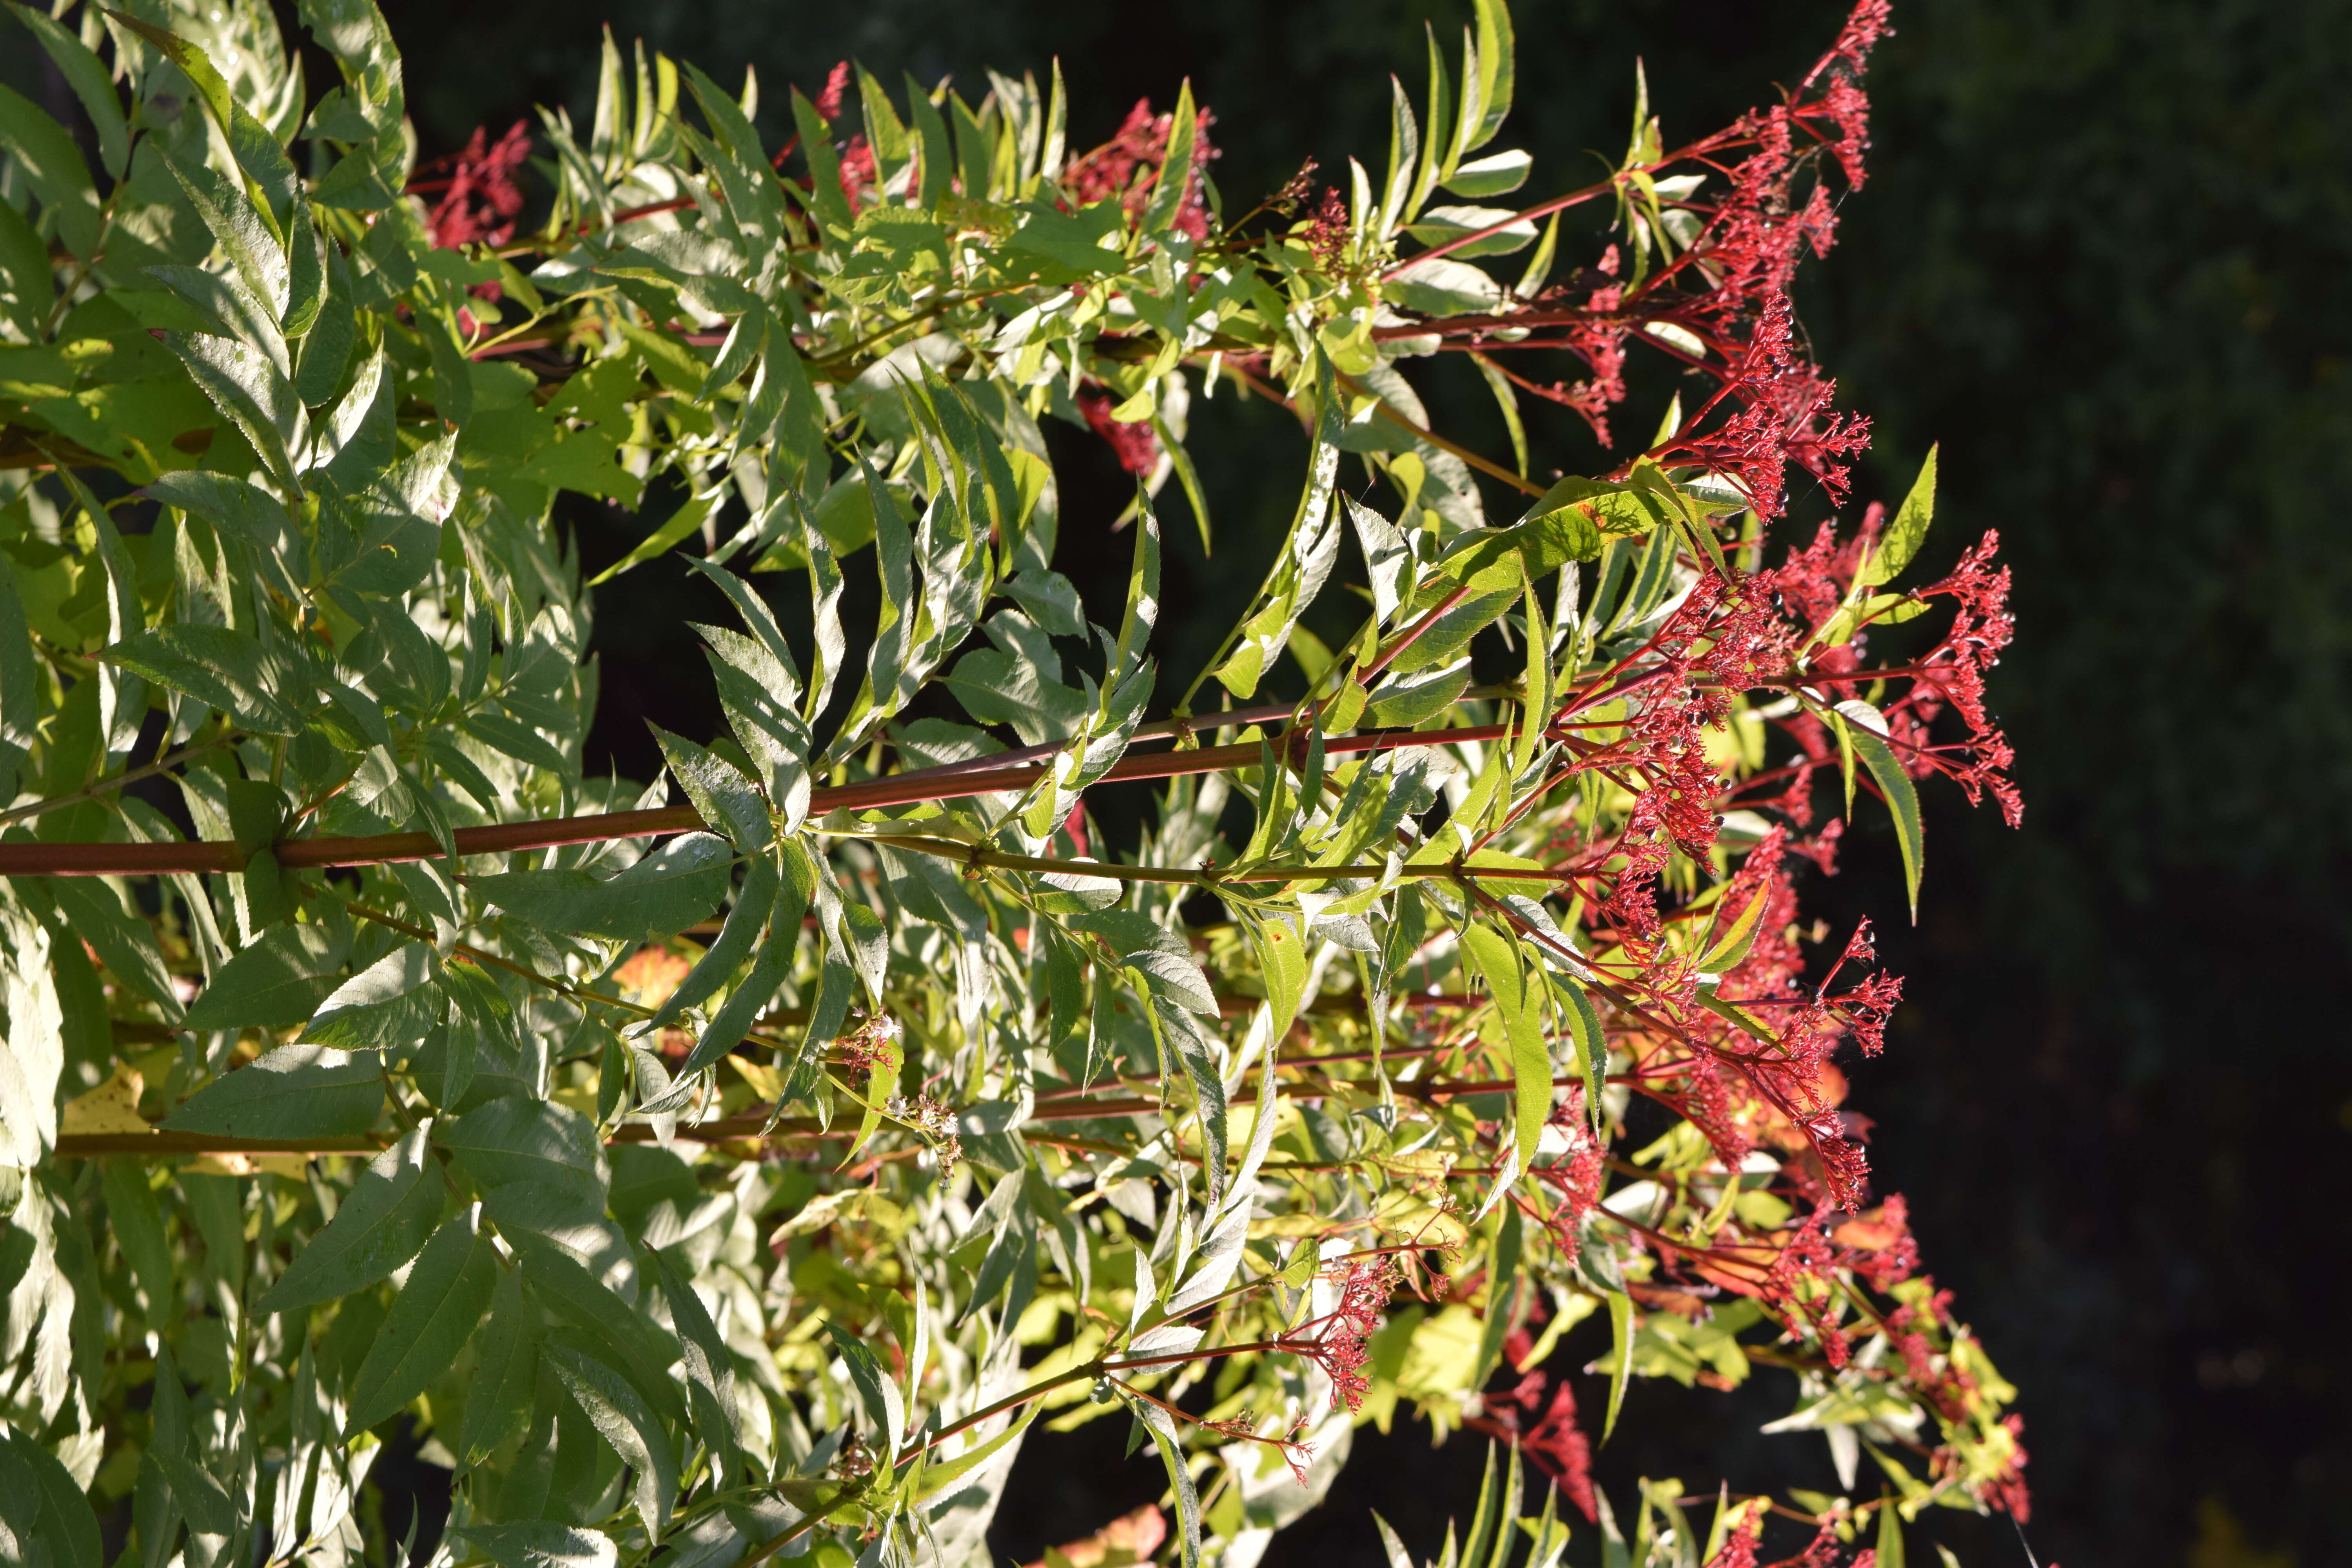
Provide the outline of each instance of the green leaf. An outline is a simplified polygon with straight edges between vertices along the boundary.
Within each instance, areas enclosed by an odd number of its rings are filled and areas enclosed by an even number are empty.
[[[86,261],[93,259],[100,235],[100,204],[86,164],[71,137],[54,119],[14,90],[0,85],[0,145],[5,145],[16,171],[43,205],[45,220],[52,217],[56,230],[72,255]]]
[[[1877,1568],[1906,1568],[1905,1547],[1899,1512],[1890,1499],[1883,1497],[1879,1508],[1875,1545]]]
[[[671,772],[706,823],[723,833],[740,853],[752,856],[766,848],[773,838],[767,805],[750,779],[730,763],[698,745],[655,724],[649,723]]]
[[[1136,972],[1153,994],[1162,996],[1188,1011],[1213,1016],[1218,1010],[1217,1000],[1189,944],[1150,916],[1128,910],[1109,910],[1074,917],[1067,923],[1068,929],[1100,938],[1118,965]]]
[[[411,942],[394,950],[331,992],[310,1019],[300,1037],[305,1042],[353,1050],[397,1047],[419,1041],[441,1022],[445,1005],[442,994],[429,984],[434,974],[434,951],[427,945]]]
[[[352,1437],[383,1423],[410,1404],[453,1364],[481,1322],[492,1299],[499,1268],[495,1249],[480,1228],[477,1210],[470,1209],[445,1223],[424,1247],[355,1375],[345,1433]]]
[[[1337,558],[1340,536],[1332,499],[1339,470],[1339,441],[1344,411],[1328,360],[1318,354],[1315,398],[1318,413],[1309,459],[1307,481],[1293,518],[1285,548],[1251,611],[1231,637],[1232,653],[1214,668],[1215,678],[1236,697],[1246,699],[1255,694],[1258,682],[1277,659],[1301,611],[1318,595]]]
[[[11,562],[0,557],[0,794],[14,798],[18,770],[40,739],[39,727],[44,707],[41,673],[35,658],[25,607],[16,587],[16,569]]]
[[[533,1300],[551,1309],[604,1349],[604,1358],[625,1371],[639,1395],[667,1421],[684,1423],[686,1406],[667,1370],[679,1358],[679,1343],[593,1276],[564,1248],[528,1234],[521,1238],[522,1276]]]
[[[1622,1289],[1606,1292],[1606,1302],[1611,1320],[1614,1359],[1602,1442],[1608,1441],[1622,1408],[1632,1369],[1633,1328],[1632,1300]]]
[[[477,1060],[486,1047],[494,1061],[512,1061],[520,1057],[521,1049],[511,1005],[481,966],[462,955],[452,959],[444,968],[444,987],[454,1009],[445,1051],[439,1093],[442,1105],[452,1110],[465,1103]]]
[[[156,1452],[153,1456],[168,1479],[173,1497],[185,1515],[192,1530],[202,1534],[226,1538],[236,1530],[237,1510],[219,1479],[184,1456],[169,1452]]]
[[[375,1053],[354,1053],[311,1046],[293,1045],[278,1047],[247,1066],[228,1072],[194,1096],[162,1124],[166,1130],[219,1136],[277,1140],[349,1136],[369,1131],[383,1111],[384,1088],[381,1058]]]
[[[1178,1515],[1181,1568],[1199,1568],[1202,1548],[1202,1521],[1199,1499],[1171,1416],[1156,1405],[1139,1401],[1129,1401],[1129,1407],[1150,1436],[1168,1472]]]
[[[1700,973],[1719,975],[1737,966],[1744,959],[1753,943],[1759,920],[1771,890],[1769,881],[1754,890],[1738,917],[1719,932],[1696,965]]]
[[[881,1117],[880,1102],[888,1100],[897,1088],[903,1061],[903,1039],[898,1032],[887,1033],[874,1047],[874,1062],[869,1073],[866,1099],[848,1151],[839,1163],[846,1167],[878,1130]],[[980,1301],[978,1291],[967,1305],[967,1312]]]
[[[346,921],[333,926],[318,923],[287,924],[272,928],[222,966],[190,1007],[182,1026],[195,1030],[287,1027],[306,1023],[338,985],[338,974],[350,951],[352,931]]]
[[[1162,164],[1143,216],[1142,228],[1146,234],[1161,235],[1171,232],[1191,186],[1194,170],[1197,115],[1189,78],[1180,85]]]
[[[762,643],[722,627],[698,627],[709,646],[706,651],[722,709],[736,737],[757,769],[770,802],[783,819],[784,831],[795,831],[806,815],[812,784],[807,768],[811,740],[805,721],[793,704],[800,686],[789,666],[778,659]]]
[[[1205,490],[1188,448],[1176,436],[1161,415],[1156,412],[1150,416],[1150,425],[1163,452],[1167,455],[1196,521],[1204,556],[1212,553],[1212,524]]]
[[[501,1096],[438,1126],[434,1139],[485,1192],[517,1183],[533,1183],[562,1194],[587,1214],[601,1215],[604,1207],[605,1172],[593,1125],[578,1111],[554,1102]]]
[[[189,41],[118,10],[108,14],[120,25],[136,32],[163,51],[190,78],[225,135],[239,167],[268,205],[272,224],[280,231],[302,195],[302,184],[282,144],[237,100],[205,51]],[[286,303],[281,292],[274,301],[281,310]]]
[[[173,1255],[161,1210],[144,1164],[124,1160],[109,1160],[102,1163],[100,1189],[105,1200],[108,1225],[146,1302],[145,1319],[151,1330],[159,1331],[167,1326],[179,1302]]]
[[[542,1346],[542,1359],[554,1371],[601,1435],[635,1472],[635,1502],[651,1539],[657,1542],[667,1526],[677,1485],[677,1458],[671,1439],[645,1401],[618,1372],[559,1336],[552,1337]]]
[[[1779,1037],[1769,1026],[1745,1008],[1715,995],[1711,991],[1700,990],[1693,998],[1698,1005],[1730,1023],[1760,1044],[1769,1047],[1779,1044]]]
[[[1150,1006],[1150,1020],[1164,1049],[1173,1049],[1194,1089],[1196,1116],[1204,1142],[1208,1196],[1213,1206],[1223,1198],[1228,1156],[1228,1121],[1226,1096],[1211,1040],[1194,1012],[1155,995]]]
[[[0,1429],[0,1521],[29,1553],[44,1554],[52,1568],[104,1568],[99,1523],[84,1493],[68,1471],[38,1443],[12,1426]],[[42,1555],[28,1555],[26,1562],[40,1563]]]
[[[268,736],[289,736],[301,731],[301,720],[272,692],[278,677],[256,638],[222,626],[193,626],[185,621],[173,621],[131,636],[98,653],[98,659],[191,697],[234,718],[239,727]]]
[[[1878,785],[1893,817],[1903,861],[1912,918],[1916,925],[1920,885],[1924,868],[1924,826],[1916,790],[1889,741],[1887,722],[1874,707],[1856,698],[1838,704],[1835,711],[1844,722],[1839,727]]]
[[[13,563],[0,559],[0,795],[14,800],[18,770],[40,738],[38,729],[44,706],[40,670],[35,660],[25,607],[16,589],[16,570]]]
[[[1504,0],[1474,0],[1476,26],[1477,100],[1482,110],[1475,125],[1465,124],[1460,140],[1463,152],[1473,151],[1487,142],[1499,129],[1512,107],[1515,87],[1515,41],[1510,16]]]
[[[1458,582],[1469,582],[1508,552],[1517,552],[1525,563],[1528,581],[1535,582],[1570,561],[1596,560],[1607,537],[1638,536],[1675,522],[1675,508],[1652,491],[1580,479],[1561,479],[1533,504],[1526,519],[1507,529],[1496,531],[1443,560],[1439,568]]]
[[[759,942],[778,897],[782,880],[773,858],[762,856],[747,861],[745,879],[717,938],[652,1017],[630,1031],[636,1036],[667,1027],[691,1007],[698,1005],[732,976]]]
[[[421,1126],[371,1161],[339,1204],[333,1218],[294,1258],[285,1272],[254,1305],[258,1312],[290,1311],[340,1299],[381,1280],[417,1254],[440,1221],[446,1189],[427,1148],[427,1129]]]
[[[307,202],[296,202],[288,225],[288,247],[289,258],[289,301],[280,322],[285,337],[297,340],[310,331],[325,306],[331,271],[324,254],[326,243],[315,226]]]
[[[723,1474],[734,1470],[739,1461],[733,1400],[733,1359],[692,1284],[667,1251],[653,1248],[650,1258],[680,1341],[683,1363],[695,1415],[694,1431],[713,1455]]]
[[[151,925],[126,911],[121,897],[112,887],[96,879],[55,879],[49,885],[50,893],[76,936],[88,942],[114,977],[155,1003],[167,1018],[175,1022],[184,1015]]]
[[[876,1351],[830,1321],[824,1325],[833,1348],[873,1424],[883,1436],[885,1459],[895,1458],[903,1436],[904,1409],[895,1383]],[[1002,1180],[1019,1181],[1022,1175],[1015,1172]],[[975,1300],[985,1300],[979,1287],[975,1287]]]
[[[1259,962],[1273,1017],[1270,1038],[1279,1040],[1286,1035],[1303,1005],[1308,964],[1307,945],[1294,924],[1280,918],[1250,923],[1251,943]]]
[[[0,200],[0,284],[5,284],[9,315],[26,340],[37,340],[43,334],[55,304],[55,274],[47,248],[37,230],[8,203]]]
[[[591,580],[587,586],[596,587],[636,565],[662,554],[699,529],[724,495],[724,490],[692,497],[667,521],[620,560]]]
[[[929,1463],[922,1471],[919,1484],[910,1500],[919,1502],[938,1495],[954,1482],[982,1467],[1010,1445],[1019,1440],[1043,1406],[1033,1402],[1005,1431],[948,1461]]]
[[[167,345],[184,361],[194,383],[249,440],[284,497],[300,494],[297,458],[308,447],[308,415],[286,375],[259,350],[204,333],[173,332],[166,335]]]
[[[1513,445],[1516,471],[1524,479],[1528,469],[1528,444],[1524,424],[1518,406],[1516,388],[1499,367],[1485,355],[1474,353],[1470,357],[1496,400]],[[1592,545],[1592,553],[1598,554],[1597,536]],[[1591,557],[1580,555],[1573,558],[1587,559]]]
[[[164,146],[161,152],[165,165],[251,294],[267,306],[273,319],[284,311],[289,300],[290,271],[280,233],[247,190],[217,174],[202,161]]]
[[[841,183],[839,161],[828,124],[796,87],[792,92],[792,112],[811,177],[809,194],[805,199],[822,228],[847,230],[852,223]],[[725,96],[689,66],[695,93],[709,115],[712,102]]]
[[[1477,198],[1507,194],[1523,186],[1532,168],[1532,156],[1524,150],[1511,150],[1458,164],[1442,184],[1449,193],[1467,198]],[[1523,299],[1538,290],[1520,290]]]
[[[1885,531],[1876,550],[1870,554],[1856,574],[1855,587],[1878,585],[1895,581],[1915,558],[1931,525],[1934,511],[1938,447],[1932,445],[1917,477]]]
[[[9,9],[34,34],[75,92],[99,141],[101,163],[112,179],[121,180],[127,172],[129,160],[129,132],[119,94],[106,67],[85,43],[47,15],[11,0]]]
[[[761,930],[759,952],[749,973],[710,1020],[694,1050],[676,1069],[679,1078],[715,1063],[740,1045],[757,1018],[792,973],[803,926],[820,869],[799,846],[789,841],[783,846],[784,873]],[[808,1038],[816,1044],[831,1038],[839,1018],[819,1029],[824,1009],[820,1001]],[[753,899],[755,872],[748,877],[740,907]],[[721,942],[726,941],[729,928],[722,928]]]
[[[1600,1016],[1585,989],[1575,981],[1555,976],[1552,983],[1573,1036],[1585,1083],[1588,1113],[1596,1143],[1606,1144],[1605,1114],[1601,1099],[1608,1062],[1606,1037]]]
[[[1530,1166],[1541,1131],[1550,1113],[1553,1099],[1551,1062],[1542,1026],[1541,981],[1531,977],[1516,941],[1482,924],[1473,924],[1462,933],[1462,947],[1486,984],[1503,1023],[1512,1068],[1516,1143],[1513,1175]]]
[[[601,879],[583,870],[532,870],[501,873],[475,879],[472,890],[511,916],[551,931],[638,942],[672,934],[710,915],[725,895],[733,853],[725,840],[703,832],[677,837],[615,877]]]
[[[273,313],[237,278],[182,265],[149,268],[147,272],[197,315],[214,335],[233,340],[260,352],[281,375],[291,374],[292,363],[287,343]]]
[[[543,1521],[470,1525],[452,1530],[452,1540],[504,1568],[618,1568],[618,1545],[607,1535],[577,1527]]]

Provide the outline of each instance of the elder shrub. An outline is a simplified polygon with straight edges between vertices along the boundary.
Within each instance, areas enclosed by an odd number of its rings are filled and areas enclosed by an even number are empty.
[[[300,0],[299,17],[341,78],[314,94],[257,0],[100,7],[14,11],[81,103],[88,139],[0,90],[0,1010],[1,1557],[97,1568],[104,1539],[142,1568],[391,1560],[373,1463],[393,1437],[455,1476],[436,1564],[973,1563],[1024,1435],[1098,1422],[1166,1467],[1165,1500],[1080,1548],[1246,1564],[1328,1489],[1358,1425],[1411,1418],[1498,1445],[1457,1562],[1553,1563],[1591,1526],[1614,1563],[1893,1562],[1937,1507],[2028,1513],[2012,1392],[1919,1263],[1899,1196],[1874,1194],[1836,1056],[1874,1053],[1899,991],[1859,931],[1809,923],[1797,900],[1855,809],[1891,813],[1916,904],[1925,780],[2019,808],[1982,680],[2011,629],[1990,536],[1937,581],[1907,576],[1932,518],[1934,454],[1900,505],[1789,538],[1790,489],[1842,504],[1869,429],[1805,353],[1788,289],[1865,172],[1864,64],[1885,12],[1865,0],[1804,79],[1727,128],[1676,145],[1638,97],[1623,161],[1601,180],[1525,205],[1531,160],[1496,145],[1516,90],[1510,22],[1497,0],[1395,110],[1388,157],[1244,205],[1213,181],[1213,117],[1184,90],[1090,151],[1069,147],[1060,78],[899,90],[845,64],[764,141],[755,91],[608,41],[593,119],[553,113],[417,165],[394,43],[369,0]],[[1297,426],[1297,502],[1267,576],[1202,669],[1160,665],[1160,597],[1163,510],[1212,537],[1190,412],[1221,395]],[[666,774],[644,784],[585,772],[591,611],[625,605],[629,571],[675,552],[708,579],[719,734],[657,733]],[[1843,1489],[1776,1497],[1658,1480],[1611,1501],[1590,1468],[1636,1380],[1780,1384]],[[1086,604],[1069,578],[1046,419],[1095,431],[1138,481],[1132,507],[1077,545],[1132,553],[1123,605]],[[1433,429],[1414,380],[1443,354],[1465,355],[1498,399],[1508,459]],[[593,583],[549,520],[559,490],[667,514]],[[1107,845],[1088,793],[1128,780],[1158,792],[1139,844]],[[1574,409],[1598,447],[1544,461],[1519,411],[1528,397]],[[1679,388],[1664,410],[1628,402],[1635,354]],[[1360,618],[1336,647],[1299,626],[1328,596]]]

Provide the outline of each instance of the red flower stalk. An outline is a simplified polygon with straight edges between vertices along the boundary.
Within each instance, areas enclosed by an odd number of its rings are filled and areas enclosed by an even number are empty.
[[[866,203],[877,179],[877,164],[872,148],[863,134],[854,134],[842,146],[839,161],[839,182],[849,210],[854,216]]]
[[[845,59],[836,63],[828,75],[825,84],[813,104],[819,117],[829,125],[839,116],[851,76],[851,64]]]
[[[1890,0],[1857,0],[1832,48],[1805,78],[1803,85],[1809,87],[1821,76],[1839,67],[1856,74],[1865,69],[1868,55],[1880,38],[1892,34]]]

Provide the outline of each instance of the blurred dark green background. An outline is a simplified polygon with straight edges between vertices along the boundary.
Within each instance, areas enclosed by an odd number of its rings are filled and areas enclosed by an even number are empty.
[[[1994,527],[2016,572],[2021,635],[1995,685],[2030,805],[2021,833],[1931,790],[1928,890],[1917,931],[1886,931],[1881,948],[1911,982],[1885,1057],[1855,1073],[1883,1187],[1906,1193],[1931,1265],[2024,1395],[2041,1562],[2230,1566],[2352,1562],[2351,1058],[2346,1038],[2352,835],[2352,2],[2336,0],[1902,0],[1871,79],[1876,141],[1868,188],[1845,203],[1840,248],[1807,271],[1800,301],[1820,357],[1880,433],[1860,493],[1899,496],[1928,441],[1943,442],[1940,559]],[[1218,116],[1216,175],[1230,208],[1249,205],[1314,153],[1328,176],[1384,155],[1389,70],[1420,97],[1425,19],[1452,38],[1468,11],[1459,0],[865,0],[825,6],[785,0],[383,1],[407,57],[410,101],[428,155],[549,102],[588,108],[599,20],[732,80],[755,64],[772,132],[787,81],[814,89],[838,58],[984,90],[983,64],[1016,71],[1059,56],[1073,90],[1073,145],[1100,139],[1139,95],[1165,104],[1184,75]],[[1519,8],[1519,105],[1504,137],[1538,153],[1536,194],[1586,181],[1622,146],[1638,54],[1672,142],[1711,128],[1801,73],[1841,19],[1836,0],[1557,0]],[[1262,568],[1294,498],[1297,439],[1278,416],[1217,404],[1200,416],[1220,550],[1176,549],[1167,596],[1197,660]],[[1424,1552],[1474,1497],[1477,1453],[1366,1435],[1329,1505],[1278,1540],[1269,1563],[1379,1563],[1369,1505]],[[691,730],[705,683],[676,626],[690,590],[654,567],[604,591],[604,743],[626,771],[649,773],[639,716]],[[1749,1481],[1820,1474],[1817,1439],[1756,1437],[1787,1392],[1763,1401],[1666,1394],[1601,1456],[1601,1479],[1621,1495],[1637,1471]],[[1019,1562],[1156,1494],[1160,1483],[1094,1429],[1026,1453],[997,1536]],[[1085,434],[1061,439],[1066,552],[1082,584],[1115,592],[1126,553],[1103,530],[1123,499],[1120,475]],[[1838,917],[1901,907],[1891,841],[1869,826],[1816,901]],[[1484,390],[1439,380],[1440,424],[1507,450]],[[641,526],[584,509],[572,519],[593,566],[620,554]],[[2022,1563],[2013,1533],[1937,1521],[1969,1563]],[[1580,466],[1592,447],[1565,423],[1540,422],[1538,463]]]

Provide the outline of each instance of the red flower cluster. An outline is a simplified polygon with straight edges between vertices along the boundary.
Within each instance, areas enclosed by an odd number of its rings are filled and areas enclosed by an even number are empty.
[[[845,1067],[853,1074],[866,1075],[887,1058],[891,1043],[898,1037],[902,1027],[897,1019],[887,1015],[878,1015],[867,1020],[842,1040]]]
[[[1465,1417],[1464,1426],[1503,1442],[1515,1444],[1522,1457],[1533,1462],[1590,1521],[1598,1520],[1598,1510],[1591,1468],[1592,1445],[1578,1423],[1578,1403],[1566,1379],[1554,1379],[1538,1366],[1523,1373],[1515,1386],[1482,1394],[1477,1414]],[[1502,1362],[1515,1367],[1533,1350],[1535,1333],[1549,1315],[1537,1296],[1526,1320],[1505,1336]],[[1495,1298],[1489,1310],[1508,1310],[1507,1292]]]
[[[1116,196],[1131,218],[1144,211],[1164,163],[1174,121],[1172,113],[1154,113],[1147,98],[1137,101],[1111,140],[1069,162],[1059,183],[1071,204],[1083,207]],[[1207,237],[1206,164],[1219,155],[1208,137],[1215,116],[1203,108],[1196,112],[1192,167],[1172,226],[1198,245]]]
[[[1946,578],[1919,591],[1919,597],[1948,596],[1957,602],[1955,619],[1941,643],[1915,665],[1913,684],[1903,700],[1888,710],[1890,729],[1909,771],[1919,775],[1940,771],[1959,784],[1973,805],[1989,791],[1998,799],[2006,822],[2013,827],[2021,821],[2022,797],[2006,772],[2013,763],[2013,750],[1986,709],[1983,675],[2014,635],[2014,621],[2006,605],[2011,579],[2008,567],[1991,568],[2000,536],[1990,530]],[[1959,715],[1969,732],[1965,742],[1946,745],[1931,744],[1927,738],[1927,724],[1948,705]]]
[[[1402,1277],[1402,1269],[1391,1254],[1353,1259],[1335,1278],[1339,1285],[1339,1299],[1332,1312],[1324,1318],[1318,1333],[1305,1346],[1305,1353],[1323,1369],[1332,1384],[1333,1408],[1358,1409],[1368,1388],[1366,1340],[1381,1327],[1382,1312]]]
[[[1870,423],[1867,416],[1831,413],[1835,384],[1791,353],[1793,310],[1786,293],[1777,285],[1763,296],[1761,315],[1738,367],[1709,404],[1648,455],[1663,461],[1698,466],[1728,478],[1738,485],[1760,517],[1780,516],[1785,505],[1787,467],[1793,461],[1816,476],[1833,504],[1843,500],[1850,472],[1844,461],[1868,447]],[[1738,412],[1711,431],[1697,433],[1696,427],[1720,405],[1739,405]],[[1728,276],[1720,292],[1727,296],[1733,289]]]
[[[429,177],[412,181],[406,189],[412,195],[441,194],[425,221],[436,247],[452,248],[475,242],[500,246],[511,238],[525,199],[514,178],[530,154],[530,139],[525,124],[519,121],[494,144],[487,144],[485,129],[478,127],[461,153],[426,163],[419,173],[430,172]]]
[[[1305,241],[1319,267],[1328,273],[1336,273],[1343,267],[1353,228],[1347,205],[1335,188],[1326,185],[1320,202],[1307,229]]]
[[[839,184],[851,215],[856,216],[867,202],[877,177],[877,166],[872,147],[863,134],[854,133],[840,146],[838,161]],[[840,117],[853,71],[850,63],[844,59],[831,68],[824,86],[813,103],[818,117],[829,126]]]
[[[836,63],[828,74],[826,82],[814,101],[814,107],[820,118],[829,125],[839,116],[851,76],[851,64],[845,59]]]
[[[1940,643],[1893,674],[1909,682],[1900,699],[1880,704],[1888,722],[1890,742],[1914,777],[1940,773],[1956,780],[1974,805],[1991,793],[2012,827],[2021,820],[2022,797],[2008,773],[2014,752],[1986,705],[1985,675],[2014,636],[2014,619],[2007,606],[2011,574],[1992,564],[2000,536],[1990,530],[1941,580],[1912,592],[1913,600],[1950,598],[1955,616]],[[1818,628],[1844,602],[1857,569],[1876,548],[1885,509],[1874,502],[1856,534],[1841,542],[1826,522],[1809,546],[1754,580],[1785,615],[1801,625]],[[1845,644],[1815,650],[1801,676],[1839,700],[1857,696],[1889,672],[1864,669],[1861,654],[1869,636],[1867,625]],[[1807,753],[1782,795],[1772,803],[1801,823],[1808,816],[1811,772],[1834,759],[1834,744],[1818,720],[1801,713],[1780,721]],[[1947,708],[1958,715],[1968,733],[1963,741],[1941,744],[1932,739],[1929,727]]]
[[[1833,1277],[1839,1255],[1825,1233],[1825,1221],[1832,1206],[1824,1201],[1780,1247],[1758,1297],[1768,1309],[1773,1310],[1795,1334],[1807,1326],[1819,1340],[1832,1368],[1843,1368],[1852,1356],[1849,1342],[1836,1321],[1840,1300]],[[1801,1289],[1801,1281],[1811,1281],[1818,1289]]]
[[[1090,428],[1111,447],[1122,468],[1141,479],[1155,470],[1162,453],[1152,427],[1148,422],[1120,422],[1112,417],[1117,403],[1111,395],[1101,387],[1089,385],[1081,389],[1076,400],[1079,411]]]
[[[1760,1532],[1760,1519],[1751,1508],[1727,1533],[1722,1545],[1715,1554],[1707,1559],[1706,1568],[1756,1568]]]
[[[1738,483],[1767,519],[1785,505],[1785,468],[1792,461],[1819,478],[1833,498],[1843,494],[1847,459],[1867,443],[1867,421],[1831,413],[1833,384],[1791,347],[1787,290],[1803,257],[1824,255],[1834,242],[1836,221],[1828,171],[1833,165],[1848,189],[1864,183],[1869,103],[1857,80],[1873,46],[1886,30],[1884,0],[1859,0],[1835,43],[1785,102],[1749,113],[1724,131],[1664,156],[1642,171],[1655,179],[1682,167],[1696,167],[1726,182],[1712,202],[1696,194],[1666,204],[1700,223],[1681,249],[1664,244],[1656,268],[1621,284],[1614,248],[1589,273],[1508,314],[1467,318],[1453,329],[1487,351],[1566,350],[1582,359],[1591,374],[1574,384],[1510,376],[1521,388],[1577,410],[1605,447],[1612,440],[1607,411],[1626,395],[1623,368],[1627,342],[1635,338],[1717,380],[1717,391],[1647,455],[1713,470]],[[1491,341],[1495,327],[1538,329],[1507,343]]]

